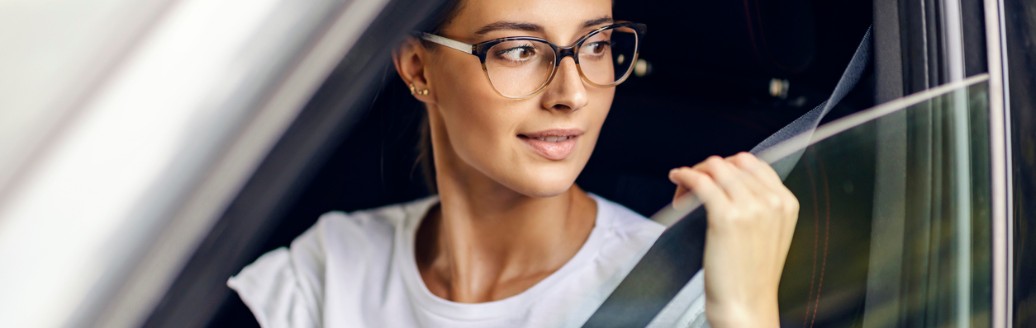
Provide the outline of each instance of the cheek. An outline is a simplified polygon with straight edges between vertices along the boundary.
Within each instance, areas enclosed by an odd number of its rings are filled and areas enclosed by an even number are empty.
[[[439,86],[437,93],[438,110],[448,138],[449,151],[455,158],[455,172],[469,177],[473,174],[483,176],[517,192],[532,196],[548,196],[563,192],[570,188],[590,157],[614,96],[614,88],[598,89],[587,86],[588,103],[585,107],[561,117],[542,109],[538,98],[517,102],[501,97],[491,88],[479,65],[468,67],[462,63],[454,63],[456,69],[439,72],[435,81]],[[575,125],[587,130],[570,160],[550,163],[535,157],[517,137],[519,126],[527,128],[545,123],[552,119],[565,120],[564,125]]]
[[[588,107],[583,109],[587,117],[588,127],[587,136],[594,140],[586,140],[593,142],[588,142],[588,152],[592,151],[600,134],[603,125],[609,113],[614,97],[614,88],[592,90],[588,95],[589,98]]]
[[[458,53],[441,53],[433,59],[429,68],[429,88],[435,88],[438,102],[445,108],[453,108],[473,102],[488,105],[492,103],[481,103],[485,101],[495,102],[500,100],[490,84],[477,57],[457,52]]]
[[[588,106],[591,111],[592,120],[597,124],[596,129],[598,132],[610,111],[614,98],[615,92],[615,87],[603,89],[598,89],[589,94],[589,104]]]
[[[456,106],[444,111],[443,116],[450,141],[458,155],[467,160],[476,160],[470,157],[485,157],[491,154],[496,155],[503,150],[506,144],[514,135],[514,122],[501,115],[499,109],[488,103],[472,101],[471,103]]]
[[[515,116],[521,111],[507,110],[510,101],[497,95],[489,86],[479,66],[477,71],[461,71],[444,72],[439,83],[450,83],[437,94],[438,106],[449,141],[449,145],[457,158],[465,164],[460,169],[467,167],[474,168],[486,175],[494,176],[494,172],[508,170],[514,156],[514,149],[511,143],[520,118]]]
[[[437,81],[440,87],[437,99],[451,143],[462,158],[474,152],[484,152],[499,145],[501,137],[510,133],[514,130],[517,119],[506,115],[514,112],[504,109],[509,105],[508,100],[497,95],[486,79],[477,60],[473,60],[473,63],[461,62],[439,67],[457,67],[452,70],[441,72]]]

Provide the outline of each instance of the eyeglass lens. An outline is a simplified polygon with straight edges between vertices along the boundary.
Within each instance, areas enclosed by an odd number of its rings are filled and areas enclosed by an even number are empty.
[[[493,87],[505,97],[522,98],[536,93],[547,83],[554,68],[556,55],[552,47],[547,43],[531,40],[512,40],[499,43],[488,49],[485,62],[486,72]],[[637,49],[637,35],[634,29],[626,27],[618,27],[600,31],[588,37],[578,46],[579,68],[582,75],[588,82],[601,86],[611,86],[622,82],[632,69]]]

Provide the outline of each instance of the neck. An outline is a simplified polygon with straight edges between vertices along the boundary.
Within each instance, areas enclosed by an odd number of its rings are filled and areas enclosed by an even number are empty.
[[[470,303],[497,300],[520,293],[557,270],[576,254],[588,237],[596,217],[596,203],[576,185],[559,195],[548,197],[531,197],[519,194],[502,186],[475,188],[469,179],[463,184],[441,175],[439,181],[440,205],[431,211],[420,228],[417,244],[418,260],[425,283],[433,293],[450,300]]]

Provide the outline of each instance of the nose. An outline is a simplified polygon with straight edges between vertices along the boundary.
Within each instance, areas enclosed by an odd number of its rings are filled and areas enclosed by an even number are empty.
[[[562,59],[555,75],[545,91],[542,100],[542,105],[544,109],[565,110],[576,111],[586,106],[588,102],[587,91],[579,73],[574,59],[570,57]]]

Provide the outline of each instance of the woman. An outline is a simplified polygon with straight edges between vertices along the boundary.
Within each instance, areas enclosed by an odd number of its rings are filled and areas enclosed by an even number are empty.
[[[606,199],[586,193],[573,183],[590,156],[613,99],[616,84],[621,83],[635,59],[640,25],[612,20],[612,0],[457,1],[439,27],[406,40],[394,54],[395,69],[427,112],[437,197],[354,213],[329,213],[287,248],[269,252],[229,281],[264,326],[329,326],[568,327],[581,325],[605,299],[664,228]],[[777,288],[797,216],[798,202],[768,165],[745,153],[728,158],[713,157],[694,166],[673,169],[668,176],[677,186],[676,198],[691,193],[705,203],[709,221],[703,271],[652,324],[657,326],[694,325],[707,321],[713,326],[777,326]]]

